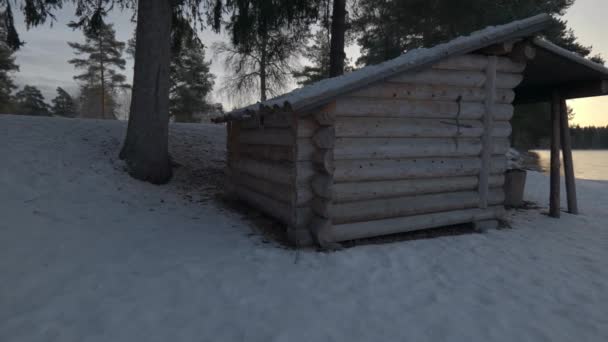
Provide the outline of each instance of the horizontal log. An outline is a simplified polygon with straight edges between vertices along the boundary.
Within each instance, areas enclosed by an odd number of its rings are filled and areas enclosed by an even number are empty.
[[[268,128],[270,129],[242,130],[239,132],[238,141],[242,144],[274,145],[279,146],[292,146],[295,142],[295,134],[289,129],[274,129]]]
[[[306,187],[302,186],[296,192],[296,188],[292,185],[282,184],[252,176],[245,173],[233,173],[232,178],[231,178],[236,185],[240,186],[244,186],[252,190],[265,195],[275,200],[289,204],[295,201],[296,205],[300,206],[310,201],[313,196],[312,190],[310,186]]]
[[[316,174],[311,181],[311,185],[312,191],[316,196],[327,199],[332,199],[334,195],[333,183],[333,179],[331,176],[322,174]]]
[[[298,184],[305,184],[309,185],[312,178],[317,172],[314,166],[313,162],[307,161],[304,161],[296,163],[296,175]]]
[[[314,115],[313,116],[317,124],[324,126],[332,126],[335,120],[335,114],[331,111],[321,110],[321,111],[314,113]]]
[[[330,230],[330,234],[332,241],[344,241],[363,238],[393,234],[424,229],[440,227],[450,225],[461,224],[470,222],[500,218],[504,213],[504,207],[498,206],[485,209],[470,209],[412,216],[362,222],[333,225]]]
[[[399,82],[412,84],[441,85],[469,87],[484,87],[486,80],[486,76],[484,72],[480,71],[443,70],[435,69],[427,69],[419,72],[407,72],[388,79],[392,82]],[[510,89],[516,87],[523,79],[523,75],[514,73],[497,73],[496,84],[496,88],[505,88]]]
[[[434,65],[433,68],[437,69],[460,70],[475,70],[480,71],[485,70],[488,64],[488,57],[484,55],[474,54],[470,54],[466,55],[462,55],[450,57]],[[525,70],[526,64],[524,63],[517,63],[508,58],[498,57],[497,70],[499,72],[516,73],[520,73]]]
[[[295,113],[277,112],[261,114],[253,114],[250,118],[240,121],[241,128],[246,129],[276,128],[289,128],[293,127],[295,120]]]
[[[481,49],[480,52],[486,55],[505,55],[511,52],[513,49],[515,42],[513,41],[505,41],[503,42],[497,43],[486,47]]]
[[[258,145],[240,144],[238,148],[241,155],[252,159],[261,160],[266,160],[274,162],[292,162],[296,159],[294,148],[291,146],[263,145]]]
[[[318,216],[323,218],[330,219],[332,218],[332,204],[330,200],[320,197],[314,197],[311,201],[310,206],[313,212],[314,213]]]
[[[533,60],[536,56],[536,49],[534,45],[528,41],[524,41],[526,42],[521,42],[517,44],[509,56],[511,59],[520,63],[526,63],[531,60]]]
[[[341,117],[336,121],[335,128],[336,137],[382,137],[386,138],[411,137],[480,137],[483,133],[483,124],[478,120],[427,119],[381,118],[373,118],[365,117],[349,118]],[[511,125],[505,121],[496,121],[493,127],[492,136],[497,137],[508,137],[511,133]]]
[[[334,159],[387,159],[417,157],[445,157],[468,156],[478,156],[481,152],[482,147],[480,138],[368,138],[337,138],[334,150]],[[509,140],[505,138],[495,138],[493,141],[493,154],[505,154],[508,150],[510,146]]]
[[[469,176],[467,177],[446,177],[440,178],[418,179],[383,181],[359,182],[336,183],[331,185],[331,195],[337,203],[344,202],[396,197],[437,193],[442,192],[454,192],[472,190],[478,189],[478,176]],[[503,185],[504,181],[504,175],[495,175],[490,177],[489,183],[490,187],[499,187]]]
[[[316,170],[322,173],[327,174],[333,174],[334,166],[334,160],[333,149],[317,149],[313,154],[313,163]]]
[[[484,102],[486,94],[484,88],[450,86],[442,85],[422,85],[402,83],[386,82],[374,84],[357,91],[351,93],[347,96],[354,97],[389,98],[391,99],[414,100],[456,101],[459,99],[464,102]],[[515,98],[515,92],[511,89],[496,89],[496,103],[501,104],[511,104]]]
[[[306,119],[298,119],[297,134],[298,138],[308,138],[313,136],[316,131],[320,126],[317,122],[309,118],[304,118]]]
[[[293,207],[286,203],[278,201],[267,196],[242,186],[241,186],[234,189],[237,196],[255,208],[287,225],[291,225],[295,224],[295,213]]]
[[[317,148],[326,149],[331,149],[334,147],[335,137],[336,136],[334,126],[324,126],[318,129],[317,129],[312,138],[313,143]]]
[[[299,138],[297,141],[297,148],[296,152],[297,156],[297,160],[302,161],[310,161],[313,159],[313,155],[316,148],[313,144],[313,143],[312,139],[308,138]]]
[[[466,102],[423,100],[382,99],[374,98],[350,97],[342,97],[335,100],[334,113],[338,116],[363,117],[385,117],[408,118],[433,118],[471,120],[476,120],[482,118],[487,110],[483,102]],[[513,115],[513,106],[509,104],[497,104],[493,106],[493,113],[496,120],[510,120]]]
[[[420,195],[382,199],[375,199],[334,204],[329,207],[329,216],[335,224],[366,221],[397,217],[418,215],[422,214],[476,208],[479,206],[479,193],[476,191],[467,191],[463,192],[445,192],[433,194]],[[504,194],[502,188],[493,189],[489,192],[488,203],[492,205],[498,205],[504,203]]]
[[[478,158],[419,158],[415,159],[366,160],[335,160],[334,182],[341,182],[387,180],[393,180],[417,178],[430,178],[464,176],[478,175],[481,167],[481,160]],[[504,172],[506,168],[506,156],[492,157],[491,169],[491,173],[496,174]]]
[[[509,73],[497,73],[496,76],[496,80],[495,87],[498,88],[503,88],[512,89],[518,86],[523,80],[523,74]]]
[[[413,84],[438,85],[458,86],[467,87],[482,87],[485,82],[485,74],[480,71],[441,70],[431,69],[427,69],[417,72],[407,72],[388,79],[392,82],[399,82]]]
[[[281,184],[290,185],[295,184],[294,174],[292,165],[288,163],[278,163],[245,158],[241,158],[234,161],[232,166],[236,171],[250,175],[259,178]]]

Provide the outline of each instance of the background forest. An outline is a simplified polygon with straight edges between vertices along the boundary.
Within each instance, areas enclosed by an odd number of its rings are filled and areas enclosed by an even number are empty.
[[[296,86],[303,86],[359,68],[394,58],[412,49],[432,46],[490,25],[498,25],[544,12],[552,14],[555,18],[553,26],[545,32],[546,38],[563,47],[574,51],[599,63],[604,59],[592,53],[592,47],[581,45],[563,17],[576,0],[528,0],[506,1],[476,0],[435,1],[421,0],[329,0],[295,1],[261,0],[208,2],[199,0],[190,2],[200,9],[197,15],[181,10],[175,12],[173,26],[169,86],[169,109],[171,120],[181,122],[201,122],[228,109],[220,103],[238,106],[279,95]],[[82,40],[66,42],[66,49],[73,50],[73,58],[65,61],[74,67],[74,91],[58,86],[54,98],[45,98],[36,84],[18,85],[13,76],[20,68],[14,52],[23,44],[14,28],[13,11],[34,3],[29,1],[0,0],[0,113],[108,119],[128,119],[132,87],[127,76],[134,71],[126,69],[126,60],[135,58],[136,34],[128,41],[118,41],[113,23],[108,22],[108,13],[119,10],[128,11],[135,8],[136,1],[99,1],[94,5],[81,1],[41,1],[29,15],[39,18],[32,21],[32,26],[53,19],[51,11],[56,4],[73,5],[80,12],[70,26],[82,32]],[[521,148],[543,147],[548,136],[549,106],[541,105],[517,107],[514,122],[513,144]],[[572,130],[574,148],[606,148],[606,128],[576,128]],[[220,78],[211,72],[210,56],[221,63],[225,74]],[[217,40],[204,43],[200,37],[204,31],[218,32]],[[345,47],[358,49],[360,53],[356,59],[346,58]]]

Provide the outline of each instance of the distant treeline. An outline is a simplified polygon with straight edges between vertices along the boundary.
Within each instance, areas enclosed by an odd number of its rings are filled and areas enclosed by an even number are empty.
[[[513,132],[511,138],[512,146],[524,150],[538,148],[549,148],[550,144],[551,130],[552,125],[551,122],[550,105],[546,102],[526,105],[519,105],[515,107],[515,112],[512,121]],[[608,126],[604,127],[589,127],[571,126],[570,132],[573,149],[608,149]],[[569,108],[569,119],[573,119],[576,114]]]
[[[604,127],[582,127],[576,126],[571,128],[570,132],[571,132],[572,147],[575,149],[608,149],[608,126]]]

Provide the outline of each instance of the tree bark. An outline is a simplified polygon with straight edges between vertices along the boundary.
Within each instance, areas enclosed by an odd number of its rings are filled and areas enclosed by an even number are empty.
[[[333,0],[333,8],[331,28],[330,59],[329,77],[335,77],[344,74],[344,66],[345,54],[344,50],[346,25],[345,23],[346,11],[346,0]]]
[[[268,50],[267,41],[267,37],[265,31],[262,39],[260,55],[260,101],[265,101],[267,98],[267,82],[266,84],[267,78],[266,70],[267,62],[267,48]]]
[[[101,118],[106,120],[105,111],[105,69],[103,57],[104,56],[103,45],[103,34],[99,33],[99,42],[100,64],[100,68],[101,94],[100,98],[101,100]]]
[[[138,2],[134,80],[131,106],[126,138],[119,157],[126,161],[129,173],[135,178],[157,184],[162,184],[168,182],[172,175],[168,150],[169,88],[170,38],[172,23],[172,8],[170,0],[147,0]]]

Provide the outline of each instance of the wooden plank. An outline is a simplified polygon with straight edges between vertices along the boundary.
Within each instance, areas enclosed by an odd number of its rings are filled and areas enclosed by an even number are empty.
[[[238,140],[241,144],[252,144],[267,145],[288,146],[292,146],[294,143],[294,134],[291,130],[287,129],[258,129],[256,130],[241,130],[239,135]]]
[[[514,48],[509,57],[516,62],[521,63],[526,63],[531,60],[533,60],[536,56],[536,49],[534,45],[528,41],[524,41],[517,44]]]
[[[324,195],[333,197],[336,203],[374,199],[408,196],[428,194],[446,192],[471,191],[478,189],[478,176],[469,176],[467,177],[451,177],[420,179],[354,182],[338,183],[332,184],[330,190],[331,194]],[[490,177],[489,182],[490,187],[499,187],[503,185],[504,181],[504,175],[498,174]],[[319,186],[320,189],[325,190],[329,188]]]
[[[359,137],[408,138],[423,137],[427,138],[438,137],[436,138],[447,137],[480,137],[483,133],[483,127],[481,122],[477,120],[426,119],[382,118],[359,117],[355,118],[349,118],[341,117],[336,121],[335,128],[335,133],[336,137]],[[511,126],[509,122],[505,121],[500,121],[495,124],[493,132],[493,137],[508,137],[511,133]]]
[[[334,166],[334,160],[333,149],[317,149],[313,154],[313,160],[312,160],[316,170],[321,173],[328,174],[333,174]]]
[[[486,92],[486,99],[485,103],[486,113],[483,118],[483,124],[484,132],[482,136],[481,167],[479,178],[479,208],[487,208],[488,204],[488,193],[489,189],[488,185],[491,165],[490,165],[492,153],[492,133],[494,124],[493,115],[494,100],[496,84],[496,70],[497,60],[496,56],[488,56],[488,65],[486,71],[486,76],[487,80],[485,88]]]
[[[561,138],[562,151],[564,163],[564,168],[566,188],[568,208],[568,212],[572,214],[578,214],[578,208],[576,190],[572,153],[570,133],[568,121],[567,105],[565,99],[560,100],[560,116]]]
[[[465,54],[467,55],[462,55],[450,57],[434,65],[433,68],[437,69],[460,70],[473,70],[482,71],[486,69],[488,61],[487,56],[480,54]],[[497,57],[497,72],[518,73],[523,72],[527,64],[523,63],[516,63],[509,58],[501,57]]]
[[[418,72],[407,72],[390,78],[389,81],[394,82],[399,82],[413,84],[438,85],[458,86],[467,87],[482,87],[485,82],[485,74],[480,71],[445,70],[430,69],[426,69]]]
[[[290,185],[294,183],[294,180],[291,172],[292,168],[291,164],[283,163],[277,163],[244,158],[235,161],[233,166],[235,170],[266,180],[281,184]]]
[[[507,73],[497,73],[495,83],[496,81],[496,88],[501,88],[512,89],[518,86],[523,80],[523,74]]]
[[[293,162],[296,157],[292,147],[290,146],[264,145],[258,145],[240,144],[240,155],[253,159],[260,160],[265,160],[273,162]]]
[[[383,117],[406,118],[432,118],[449,119],[476,120],[482,118],[487,109],[484,103],[478,102],[469,102],[421,100],[383,99],[375,98],[353,97],[342,97],[335,100],[334,114],[338,116],[361,117]],[[506,121],[512,119],[514,107],[509,104],[495,104],[492,109],[497,121],[498,120]]]
[[[481,164],[481,160],[477,158],[411,158],[407,159],[365,160],[335,160],[334,181],[339,182],[387,180],[393,180],[417,178],[430,178],[464,176],[478,175]],[[491,169],[493,173],[502,173],[506,168],[506,156],[492,157]]]
[[[276,183],[249,175],[241,172],[233,172],[233,178],[236,184],[247,187],[251,190],[265,195],[275,200],[289,204],[291,200],[291,194],[294,190],[288,185]]]
[[[297,149],[296,153],[297,153],[296,157],[298,161],[310,161],[312,160],[315,149],[316,149],[311,138],[299,138],[297,141]]]
[[[504,207],[498,206],[485,209],[479,209],[479,208],[420,215],[379,220],[335,225],[331,227],[331,236],[333,241],[343,241],[405,232],[438,227],[492,219],[499,218],[504,214]]]
[[[329,216],[334,224],[366,221],[397,217],[418,215],[422,214],[466,209],[478,207],[479,201],[479,194],[475,191],[466,191],[462,192],[446,192],[431,194],[368,200],[339,203],[334,204],[327,208]],[[504,204],[504,194],[502,188],[498,188],[489,193],[488,202],[493,205]]]
[[[297,131],[297,137],[300,138],[312,137],[317,129],[319,128],[319,124],[316,123],[313,119],[307,118],[305,119],[300,119],[298,120]]]
[[[483,88],[473,87],[464,87],[440,85],[421,85],[402,83],[386,82],[377,83],[348,94],[346,97],[357,97],[387,99],[416,100],[453,101],[461,100],[463,103],[470,102],[477,102],[482,103],[485,99],[485,93]],[[515,98],[515,92],[511,89],[497,89],[497,103],[504,104],[511,104]]]
[[[323,174],[315,174],[312,179],[310,186],[314,194],[319,197],[332,200],[334,196],[333,179],[331,176]]]
[[[469,87],[484,87],[486,80],[486,76],[483,71],[451,70],[427,69],[419,72],[409,72],[390,78],[389,81],[394,82],[399,82],[412,84],[441,85]],[[496,86],[499,88],[505,88],[509,89],[514,88],[521,83],[524,75],[512,73],[497,73],[496,80]]]
[[[480,50],[482,54],[491,55],[504,55],[508,54],[513,50],[515,43],[514,41],[506,41],[491,45]]]
[[[549,215],[556,218],[560,218],[560,127],[561,97],[557,91],[553,93],[551,113],[552,130],[551,141],[550,181],[550,208]]]
[[[293,208],[289,204],[278,201],[260,193],[253,191],[246,187],[241,186],[235,188],[236,195],[253,207],[263,212],[268,215],[277,219],[283,223],[290,225],[294,224]]]
[[[328,126],[324,126],[316,130],[312,138],[313,143],[316,148],[327,149],[332,149],[334,146],[336,136],[334,127]]]
[[[351,159],[385,159],[400,158],[423,157],[455,157],[480,156],[482,146],[480,138],[460,138],[456,139],[452,138],[337,138],[334,150],[334,157],[336,160]],[[496,138],[492,140],[492,150],[493,154],[505,154],[511,145],[507,138]]]

